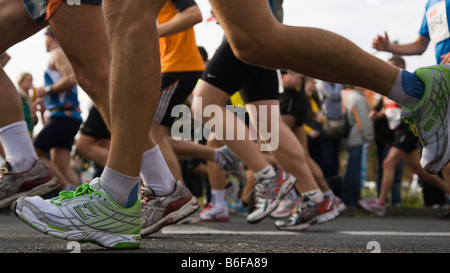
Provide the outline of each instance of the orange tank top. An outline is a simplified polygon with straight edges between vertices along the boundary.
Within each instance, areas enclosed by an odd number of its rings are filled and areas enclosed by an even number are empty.
[[[194,28],[192,27],[187,30],[168,36],[159,38],[161,63],[161,69],[162,73],[173,72],[202,71],[204,70],[204,64],[196,43]],[[168,21],[174,17],[177,13],[176,7],[171,1],[167,1],[161,10],[158,16],[158,23],[161,24]]]

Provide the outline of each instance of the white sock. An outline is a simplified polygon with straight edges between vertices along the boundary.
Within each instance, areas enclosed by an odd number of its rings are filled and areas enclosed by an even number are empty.
[[[273,166],[271,165],[269,165],[267,166],[261,170],[255,173],[254,175],[257,180],[264,179],[273,178],[276,174],[276,172]]]
[[[133,177],[122,174],[112,169],[107,166],[106,165],[100,178],[100,181],[107,194],[118,204],[122,206],[129,207],[133,205],[138,198],[138,191],[139,181],[140,177]]]
[[[302,194],[302,195],[306,195],[312,201],[316,203],[319,203],[323,201],[324,195],[322,191],[318,189],[310,191],[309,191]]]
[[[156,196],[165,196],[170,194],[174,191],[175,187],[175,179],[168,167],[166,162],[162,154],[158,145],[155,146],[155,147],[145,152],[143,155],[140,174],[143,180],[144,185],[152,190]]]
[[[17,172],[23,172],[29,170],[34,164],[38,157],[36,153],[25,121],[20,121],[8,125],[4,127],[0,128],[0,141],[3,146],[5,154],[5,160],[11,165],[12,171]]]
[[[424,85],[422,81],[413,73],[411,73],[405,70],[400,70],[396,80],[388,96],[392,100],[405,107],[411,108],[417,104],[422,96],[424,91]]]
[[[225,207],[225,195],[226,191],[224,190],[211,190],[211,200],[212,204],[216,207],[221,208]]]
[[[327,190],[329,191],[323,192],[324,195],[329,197],[331,199],[337,198],[336,197],[334,193],[331,189]]]

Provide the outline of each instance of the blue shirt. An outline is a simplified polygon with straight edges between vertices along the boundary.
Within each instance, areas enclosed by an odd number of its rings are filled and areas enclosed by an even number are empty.
[[[450,9],[450,0],[429,0],[426,5],[426,10],[422,24],[422,25],[419,31],[419,35],[432,39],[430,40],[436,44],[435,51],[437,64],[441,63],[441,56],[449,52],[450,52],[450,29],[449,31],[450,19],[449,13]]]
[[[44,101],[46,109],[50,111],[50,116],[70,117],[72,118],[82,120],[79,104],[78,96],[77,92],[78,90],[76,84],[72,89],[67,91],[56,94],[50,94],[44,97]],[[51,69],[47,69],[44,74],[45,82],[45,86],[51,85],[57,82],[61,79],[61,75],[58,71]]]

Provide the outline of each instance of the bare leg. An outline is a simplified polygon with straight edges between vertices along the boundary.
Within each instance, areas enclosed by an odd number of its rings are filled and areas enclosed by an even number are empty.
[[[108,0],[103,2],[103,6],[112,54],[110,99],[111,107],[111,134],[111,148],[107,165],[118,172],[135,177],[139,176],[143,151],[148,138],[148,134],[158,101],[160,92],[160,67],[158,37],[155,23],[158,13],[165,1],[145,1],[141,0],[129,1],[114,1]]]
[[[189,157],[198,158],[210,161],[213,161],[214,157],[214,149],[205,145],[195,143],[191,141],[183,140],[175,140],[169,137],[168,136],[168,141],[170,145],[174,151],[177,156],[182,157]]]
[[[307,161],[313,175],[313,176],[319,187],[323,192],[330,190],[330,188],[324,176],[321,168],[316,162],[310,155],[308,149],[307,140],[307,136],[303,125],[301,126],[296,126],[293,130],[294,135],[295,135],[300,142],[305,152],[305,156],[307,157]]]
[[[307,161],[304,149],[289,127],[286,125],[280,117],[278,121],[279,123],[279,145],[277,149],[271,152],[273,154],[277,161],[284,170],[299,179],[300,183],[296,183],[301,194],[319,188],[313,176]],[[266,131],[275,130],[270,120],[271,114],[269,110],[271,105],[279,105],[279,100],[263,100],[265,101],[260,101],[248,103],[247,105],[255,105],[257,113],[261,113],[259,107],[264,106],[268,106],[268,113],[267,117],[261,117],[263,116],[256,117],[252,111],[249,111],[250,118],[253,124],[258,124],[258,121],[268,124],[269,129]],[[267,135],[262,137],[267,138]]]
[[[97,140],[90,136],[84,135],[80,135],[75,144],[77,152],[79,152],[83,156],[93,161],[97,164],[102,167],[106,166],[109,150],[109,140]]]
[[[54,148],[52,149],[51,150],[51,155],[52,163],[56,165],[56,166],[67,179],[71,184],[77,187],[80,186],[80,180],[78,176],[71,166],[70,165],[70,151],[65,149],[58,148]]]
[[[109,92],[109,82],[110,52],[107,39],[102,9],[101,5],[74,5],[70,6],[64,1],[56,12],[50,19],[50,24],[60,44],[70,61],[76,75],[78,83],[89,96],[101,114],[108,127],[110,127]]]
[[[378,198],[380,202],[386,203],[387,197],[391,190],[394,182],[395,176],[395,170],[397,165],[402,159],[406,157],[406,153],[396,147],[392,147],[389,151],[388,154],[383,162],[383,174],[381,184],[381,188],[380,193]]]
[[[50,170],[53,175],[54,176],[58,179],[58,183],[63,187],[65,187],[71,185],[71,183],[65,176],[58,168],[58,167],[51,162],[46,156],[44,152],[38,149],[36,149],[36,152],[40,160],[42,160],[47,166]]]
[[[37,25],[29,16],[21,0],[0,0],[0,52],[5,52],[10,47],[34,34],[46,26],[45,24]],[[24,119],[20,98],[14,85],[6,74],[0,65],[0,107],[3,113],[9,113],[6,115],[0,115],[0,128],[18,121],[23,121]]]
[[[427,172],[426,172],[420,164],[420,155],[419,150],[414,150],[406,155],[405,159],[406,165],[407,163],[410,167],[412,172],[416,173],[417,175],[427,183],[428,183],[437,187],[445,193],[450,193],[450,184],[448,183],[438,175],[436,174],[431,174]]]
[[[254,156],[260,154],[260,151],[256,145],[254,145],[253,141],[246,139],[248,140],[230,141],[224,140],[223,142],[242,160],[245,165],[256,173],[270,164],[263,156]],[[202,97],[202,107],[204,108],[209,105],[217,105],[221,107],[224,121],[226,120],[226,110],[223,106],[230,97],[227,93],[216,87],[204,81],[200,81],[195,90],[195,97]],[[194,111],[200,106],[194,101],[193,107]],[[207,117],[203,117],[203,122],[205,123],[211,118]],[[245,135],[248,136],[248,130],[246,126],[239,126],[241,127],[245,127]],[[234,117],[235,124],[241,121]],[[224,130],[224,135],[226,132],[226,127]],[[236,135],[234,139],[238,139]],[[199,109],[203,112],[204,109]],[[237,130],[235,130],[235,135]]]
[[[334,33],[324,30],[315,28],[287,26],[279,23],[274,17],[266,0],[210,0],[213,10],[225,32],[235,54],[246,62],[275,69],[290,69],[309,76],[331,82],[350,84],[367,88],[386,96],[388,95],[399,73],[399,69],[364,51],[350,41]]]

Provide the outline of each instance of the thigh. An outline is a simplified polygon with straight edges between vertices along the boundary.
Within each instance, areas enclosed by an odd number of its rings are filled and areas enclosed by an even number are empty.
[[[56,165],[60,167],[62,166],[66,166],[66,167],[70,166],[70,155],[71,151],[63,148],[61,148],[56,147],[51,149],[51,159]]]
[[[271,126],[272,122],[284,123],[283,119],[281,118],[279,104],[279,100],[275,99],[270,100],[259,100],[247,103],[246,104],[246,108],[249,114],[251,122],[255,125],[259,123],[264,122],[269,130]]]
[[[213,10],[225,32],[233,48],[234,48],[237,43],[248,40],[260,43],[267,43],[267,34],[271,33],[271,26],[278,23],[273,15],[267,0],[229,0],[225,1],[221,0],[210,0]]]
[[[387,155],[383,161],[383,168],[389,168],[387,167],[394,169],[401,160],[407,157],[407,155],[403,150],[396,147],[391,147]]]
[[[231,96],[249,83],[253,76],[261,70],[261,68],[247,64],[237,58],[234,54],[227,40],[224,40],[215,53],[209,62],[202,76],[202,80],[222,90]]]
[[[30,17],[30,15],[21,0],[0,0],[0,52],[3,53],[10,47],[31,36],[46,26],[46,23],[38,24]]]

